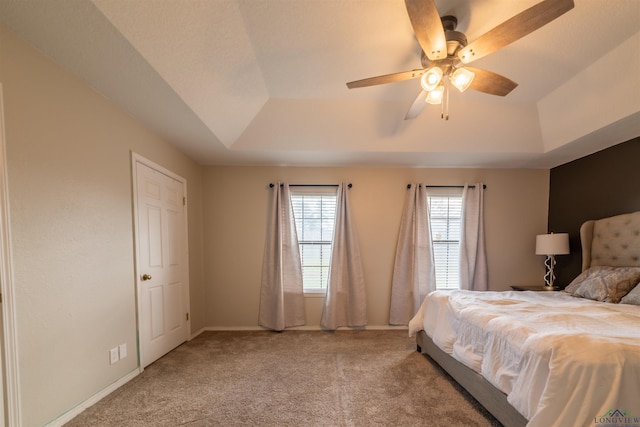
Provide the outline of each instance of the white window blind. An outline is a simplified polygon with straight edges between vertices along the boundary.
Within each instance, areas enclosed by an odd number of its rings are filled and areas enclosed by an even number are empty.
[[[296,187],[291,189],[291,198],[300,250],[303,278],[303,287],[305,292],[326,292],[331,258],[336,211],[336,189],[331,187],[323,188]]]
[[[451,194],[449,189],[449,194],[428,194],[428,200],[436,276],[436,289],[459,289],[460,242],[461,226],[462,194]]]

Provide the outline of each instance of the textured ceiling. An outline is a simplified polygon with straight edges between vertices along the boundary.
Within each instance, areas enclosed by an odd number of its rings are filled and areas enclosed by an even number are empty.
[[[56,61],[175,144],[202,164],[374,165],[389,166],[470,167],[550,167],[640,135],[640,86],[635,82],[640,74],[640,2],[636,0],[575,0],[575,8],[539,30],[493,54],[474,62],[473,66],[505,75],[520,84],[508,97],[496,97],[477,92],[451,93],[450,120],[440,120],[440,107],[428,105],[415,120],[403,121],[404,115],[420,90],[418,80],[350,90],[344,85],[348,81],[420,67],[420,53],[402,0],[165,0],[143,1],[116,0],[22,1],[0,0],[0,21]],[[500,23],[534,4],[537,0],[435,0],[440,14],[458,16],[458,28],[471,41]],[[598,65],[609,61],[607,54],[633,68],[623,75],[632,83],[624,92],[609,90],[599,98],[603,105],[619,105],[593,125],[594,106],[579,101],[585,88],[578,82],[621,79],[615,71],[620,64]],[[564,105],[570,132],[556,130],[565,123],[560,106]]]

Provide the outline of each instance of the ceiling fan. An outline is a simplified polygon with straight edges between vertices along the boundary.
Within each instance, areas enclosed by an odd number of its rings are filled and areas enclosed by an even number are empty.
[[[422,49],[421,62],[423,68],[373,77],[346,83],[349,89],[364,87],[406,80],[420,77],[422,90],[405,115],[405,120],[414,118],[423,110],[425,103],[442,104],[442,118],[448,119],[448,90],[450,84],[462,92],[469,88],[492,95],[505,96],[517,87],[517,83],[505,77],[487,70],[468,67],[467,64],[494,52],[523,37],[554,20],[574,7],[574,0],[544,0],[505,21],[469,44],[464,34],[455,30],[457,25],[457,18],[453,16],[439,16],[434,0],[405,0],[408,15],[417,39]]]

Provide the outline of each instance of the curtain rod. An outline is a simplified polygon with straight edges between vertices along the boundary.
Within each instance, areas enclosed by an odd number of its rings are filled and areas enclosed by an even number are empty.
[[[462,185],[426,185],[425,188],[464,188],[464,186]],[[469,185],[468,188],[474,188],[477,186],[473,185]],[[411,184],[407,184],[407,189],[411,189]],[[487,188],[486,184],[483,184],[483,189]],[[419,184],[420,187],[423,184]]]
[[[291,187],[337,187],[340,185],[336,184],[288,184],[290,188]],[[350,182],[347,186],[348,188],[352,188],[353,184],[351,183]],[[270,188],[273,188],[275,184],[271,183],[269,185]],[[283,185],[282,183],[281,186]]]

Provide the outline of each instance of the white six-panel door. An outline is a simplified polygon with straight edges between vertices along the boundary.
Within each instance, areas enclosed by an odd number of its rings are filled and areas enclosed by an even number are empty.
[[[189,335],[188,302],[188,281],[186,247],[186,218],[185,184],[162,170],[157,170],[135,159],[136,173],[136,220],[138,308],[141,367],[145,367],[187,340]]]

